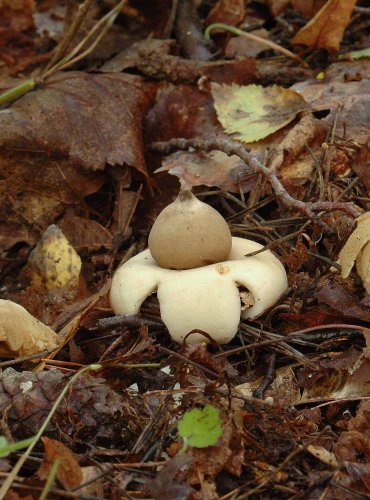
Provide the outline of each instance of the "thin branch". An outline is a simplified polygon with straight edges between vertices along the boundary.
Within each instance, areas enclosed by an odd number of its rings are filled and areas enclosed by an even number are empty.
[[[313,203],[300,201],[294,198],[290,195],[282,184],[277,175],[259,161],[253,154],[248,151],[244,145],[227,137],[222,137],[216,136],[209,139],[197,138],[188,139],[180,138],[175,138],[165,142],[159,142],[152,144],[152,148],[156,151],[163,153],[168,153],[174,148],[185,150],[189,148],[201,149],[206,151],[215,150],[220,150],[229,156],[236,155],[248,165],[257,174],[262,174],[269,182],[275,193],[277,198],[285,205],[291,209],[295,209],[304,214],[310,219],[312,219],[330,234],[333,230],[314,213],[320,211],[325,211],[340,210],[355,218],[361,215],[352,202],[317,202]]]

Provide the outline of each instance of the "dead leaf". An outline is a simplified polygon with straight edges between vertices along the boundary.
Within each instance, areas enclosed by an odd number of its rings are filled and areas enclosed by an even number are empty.
[[[299,12],[304,16],[309,19],[319,11],[323,6],[326,2],[326,0],[291,0],[292,7]]]
[[[209,153],[200,151],[195,153],[185,152],[177,152],[165,158],[161,168],[157,169],[156,173],[167,171],[172,175],[179,177],[186,184],[190,186],[216,186],[227,191],[236,192],[240,192],[240,188],[245,192],[249,190],[256,182],[256,178],[248,167],[235,155],[230,157],[219,151],[212,151]]]
[[[244,19],[245,15],[245,11],[244,0],[219,0],[209,13],[205,23],[207,26],[214,23],[222,23],[234,26],[238,26]]]
[[[218,119],[227,133],[233,135],[234,138],[243,142],[254,142],[264,138],[280,129],[292,121],[296,115],[307,107],[304,99],[297,93],[291,90],[280,87],[276,85],[266,88],[254,84],[243,86],[233,85],[221,85],[213,83],[211,87]]]
[[[28,311],[21,306],[11,301],[0,299],[0,356],[12,357],[33,355],[34,354],[57,347],[59,342],[57,334],[47,326],[28,313]]]
[[[370,118],[370,103],[368,97],[370,83],[369,79],[364,78],[360,81],[342,81],[334,76],[321,81],[311,79],[295,84],[291,88],[301,94],[313,109],[317,111],[330,110],[330,114],[325,118],[329,123],[333,122],[339,112],[339,117],[336,131],[337,135],[344,136],[346,139],[355,141],[360,144],[366,143],[369,135],[368,125]]]
[[[80,467],[75,454],[61,442],[46,437],[42,437],[43,445],[44,443],[45,452],[42,463],[37,473],[40,479],[45,479],[49,476],[52,465],[56,460],[60,461],[56,477],[63,487],[69,489],[77,488],[81,484],[83,477],[82,471]]]
[[[321,461],[331,467],[336,468],[338,467],[338,462],[334,453],[328,450],[322,446],[312,444],[307,446],[306,450]]]
[[[275,378],[270,387],[264,392],[264,399],[273,398],[274,404],[284,407],[314,402],[337,401],[349,398],[361,398],[370,396],[370,359],[357,351],[353,350],[342,354],[334,354],[331,358],[317,360],[317,368],[304,367],[294,372],[294,366],[286,366],[278,369]],[[234,388],[249,398],[262,381],[262,377],[251,383],[242,384]]]
[[[343,37],[344,31],[348,24],[354,7],[357,0],[329,0],[320,10],[293,38],[292,43],[305,45],[311,48],[322,48],[334,51],[338,51]]]
[[[70,214],[67,214],[58,225],[63,233],[75,250],[80,250],[84,249],[93,250],[99,250],[101,247],[110,248],[112,243],[112,235],[108,230],[96,221],[91,219],[88,219]]]
[[[0,145],[7,150],[22,149],[40,155],[56,155],[69,156],[71,163],[92,170],[103,170],[106,164],[131,165],[146,176],[146,172],[141,133],[141,122],[143,114],[150,103],[150,95],[149,88],[144,88],[144,80],[135,76],[119,74],[111,74],[97,75],[80,72],[69,72],[59,74],[44,83],[43,87],[31,92],[14,102],[12,106],[0,111]]]
[[[82,263],[80,257],[58,227],[52,224],[45,232],[39,243],[30,255],[28,263],[35,268],[40,275],[47,290],[54,294],[66,296],[74,296],[78,289]],[[35,280],[39,279],[34,275]]]
[[[341,273],[343,278],[347,278],[356,260],[356,265],[357,271],[363,282],[363,284],[368,294],[370,294],[370,212],[367,212],[356,219],[357,227],[350,236],[340,252],[338,261],[342,267]]]
[[[20,0],[16,1],[12,0],[0,0],[0,25],[2,34],[2,38],[0,41],[0,47],[8,39],[3,37],[3,30],[16,32],[21,32],[35,28],[33,17],[33,13],[35,9],[35,5],[34,0]]]
[[[159,500],[186,500],[194,491],[194,489],[187,485],[183,480],[185,471],[193,461],[193,459],[190,455],[180,454],[169,461],[160,471],[154,479],[146,481],[144,489],[149,496]]]
[[[326,280],[318,286],[313,296],[321,303],[328,305],[336,312],[338,317],[345,318],[355,318],[364,321],[369,321],[370,315],[370,311],[363,307],[357,297],[352,292],[347,289],[341,281],[341,277],[333,277]]]
[[[310,144],[317,134],[324,135],[326,128],[321,122],[312,116],[312,114],[304,115],[301,120],[289,130],[287,134],[275,150],[274,155],[270,164],[270,169],[275,171],[281,167],[285,163],[289,164],[291,160],[297,158],[301,152],[305,149],[307,144]],[[305,178],[308,178],[307,172],[305,172]]]
[[[258,55],[262,52],[268,49],[264,43],[252,40],[247,38],[243,36],[233,36],[228,42],[225,49],[225,56],[231,58],[250,57],[254,57]],[[268,39],[268,31],[263,28],[261,29],[251,31],[251,34],[255,35],[261,38]]]
[[[86,496],[102,498],[104,497],[104,491],[105,479],[102,475],[102,465],[98,466],[89,466],[81,467],[82,477],[82,483],[87,485],[77,489],[81,497]]]
[[[181,84],[176,86],[168,85],[159,91],[155,104],[148,114],[145,122],[146,138],[149,142],[164,141],[176,137],[190,138],[199,135],[213,134],[222,128],[218,124],[211,97],[205,93],[190,85]]]

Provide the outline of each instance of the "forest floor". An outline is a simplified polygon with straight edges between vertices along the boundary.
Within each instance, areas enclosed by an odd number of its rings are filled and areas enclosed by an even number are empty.
[[[370,217],[370,166],[369,143],[370,105],[370,9],[363,0],[320,0],[131,0],[22,0],[0,4],[0,500],[67,498],[91,500],[115,499],[354,499],[370,497]],[[272,252],[286,269],[288,286],[277,302],[260,316],[241,320],[236,336],[221,346],[208,331],[196,331],[204,343],[174,343],[163,321],[154,282],[137,315],[114,315],[108,298],[113,274],[119,266],[147,248],[149,232],[158,214],[177,197],[181,184],[223,215],[234,237],[249,238],[263,246],[255,262]],[[251,307],[249,290],[238,283],[242,308]],[[177,309],[189,317],[189,304],[173,294]],[[214,289],[203,280],[202,296],[212,298]],[[209,317],[221,307],[216,301],[208,306]],[[17,302],[42,323],[12,305]]]

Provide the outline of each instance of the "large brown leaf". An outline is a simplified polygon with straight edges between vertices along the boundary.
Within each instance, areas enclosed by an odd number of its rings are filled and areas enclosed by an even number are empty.
[[[96,75],[79,72],[70,72],[59,74],[46,82],[43,87],[29,93],[15,102],[10,108],[0,111],[0,145],[3,150],[27,150],[43,156],[68,155],[73,164],[80,165],[87,169],[96,170],[103,170],[106,163],[113,165],[127,164],[146,174],[141,135],[141,122],[143,113],[150,103],[149,94],[141,78],[129,75],[115,74]]]
[[[349,22],[352,12],[357,0],[329,0],[307,24],[293,38],[292,43],[305,45],[312,48],[323,48],[335,51],[339,50],[340,43],[343,37],[343,33]]]

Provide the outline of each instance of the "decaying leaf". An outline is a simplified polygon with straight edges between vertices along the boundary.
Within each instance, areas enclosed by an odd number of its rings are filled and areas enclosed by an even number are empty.
[[[205,152],[201,151],[195,152],[177,152],[170,155],[163,161],[161,168],[156,170],[156,173],[167,171],[171,174],[180,178],[182,182],[189,186],[198,186],[202,185],[211,186],[217,186],[224,190],[233,192],[248,191],[248,188],[255,183],[255,178],[249,167],[237,157],[235,155],[228,157],[225,153],[218,151]],[[250,180],[253,176],[253,181]]]
[[[308,367],[301,368],[296,373],[293,366],[286,366],[277,370],[276,376],[270,388],[264,394],[265,398],[272,397],[274,402],[282,406],[300,405],[305,403],[320,402],[334,400],[342,400],[348,398],[358,398],[369,397],[370,393],[369,379],[370,375],[370,361],[367,357],[365,348],[364,353],[353,351],[329,358],[319,360],[315,369]],[[249,397],[262,381],[261,378],[251,383],[247,383],[234,387],[245,396]]]
[[[323,48],[329,50],[335,51],[339,50],[340,43],[343,37],[343,33],[349,22],[352,12],[357,0],[329,0],[312,19],[293,38],[292,43],[305,45],[312,48]]]
[[[58,335],[47,326],[28,313],[28,311],[21,306],[9,300],[0,300],[0,356],[9,357],[26,356],[31,355],[54,348],[58,347]]]
[[[46,82],[43,87],[27,94],[18,100],[10,107],[0,111],[0,145],[7,150],[23,150],[32,151],[37,155],[58,155],[68,156],[73,164],[92,170],[103,170],[106,163],[113,165],[126,163],[146,175],[146,170],[142,144],[141,129],[142,116],[150,102],[148,89],[144,89],[142,79],[131,75],[115,74],[94,75],[81,72],[69,72],[59,74]]]
[[[257,141],[264,138],[288,124],[295,118],[297,114],[307,107],[305,99],[293,90],[283,88],[276,85],[266,88],[254,84],[242,86],[236,85],[221,85],[213,83],[211,87],[218,119],[227,133],[232,134],[234,138],[247,143]]]
[[[29,259],[29,263],[37,269],[41,276],[47,290],[50,291],[67,295],[73,294],[78,288],[80,272],[82,263],[80,257],[58,227],[52,224],[45,232],[40,242],[32,252]]]
[[[361,81],[346,81],[342,76],[351,70],[343,63],[334,65],[327,73],[327,77],[323,82],[316,79],[308,80],[294,84],[291,88],[300,93],[313,110],[317,111],[330,110],[330,114],[325,119],[332,124],[337,116],[338,124],[336,130],[337,135],[346,137],[347,139],[355,141],[361,144],[366,143],[369,133],[368,127],[370,118],[370,101],[368,97],[370,81],[365,75]]]
[[[74,453],[62,443],[53,439],[43,437],[42,439],[45,450],[45,454],[41,465],[36,474],[42,479],[45,479],[49,476],[52,465],[58,459],[60,462],[57,472],[57,478],[64,488],[71,489],[76,488],[81,484],[83,477],[82,471]]]
[[[370,212],[367,212],[356,219],[357,223],[357,227],[347,240],[339,255],[339,262],[342,267],[342,277],[347,278],[356,260],[356,265],[357,271],[362,280],[367,293],[370,294]]]
[[[212,9],[208,15],[206,21],[206,25],[209,25],[213,23],[222,23],[234,26],[238,26],[240,22],[242,22],[245,16],[245,2],[242,0],[219,0],[216,4]]]

